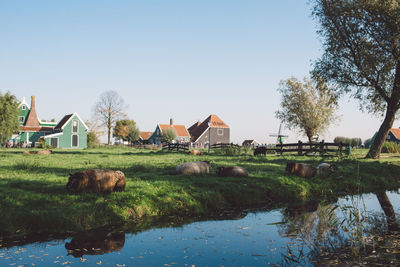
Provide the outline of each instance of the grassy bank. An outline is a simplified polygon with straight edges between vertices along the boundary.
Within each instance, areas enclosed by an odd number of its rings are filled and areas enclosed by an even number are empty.
[[[145,216],[203,216],[221,212],[226,209],[253,207],[265,205],[279,205],[308,200],[333,198],[343,195],[387,189],[396,189],[400,187],[400,158],[395,156],[376,161],[362,159],[362,151],[352,157],[343,159],[333,158],[324,161],[338,163],[339,169],[335,174],[305,179],[285,174],[286,162],[290,160],[309,163],[316,165],[324,160],[320,158],[270,155],[256,158],[249,154],[231,156],[215,153],[203,156],[191,156],[186,154],[116,147],[81,150],[55,150],[53,155],[24,155],[20,149],[0,149],[0,236],[20,235],[35,232],[54,232],[81,231],[100,227],[110,224],[119,224],[139,220]],[[126,191],[107,195],[89,194],[76,195],[67,193],[65,187],[70,173],[94,168],[122,170],[127,178]],[[202,176],[178,176],[170,174],[178,164],[195,160],[209,160],[213,169],[213,174]],[[221,178],[214,174],[215,166],[238,165],[246,168],[249,172],[249,178]]]

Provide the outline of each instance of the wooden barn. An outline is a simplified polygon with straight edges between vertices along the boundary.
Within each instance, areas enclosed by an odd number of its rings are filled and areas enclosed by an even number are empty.
[[[192,125],[188,130],[191,136],[191,141],[194,146],[201,147],[205,147],[211,144],[211,145],[221,143],[230,143],[230,129],[228,125],[224,122],[216,115],[213,114],[208,117],[202,122],[199,121]]]

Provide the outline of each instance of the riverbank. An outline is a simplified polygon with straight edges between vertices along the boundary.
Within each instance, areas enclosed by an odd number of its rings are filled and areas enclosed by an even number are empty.
[[[229,156],[219,153],[201,156],[191,156],[187,154],[117,147],[83,150],[56,150],[50,155],[24,155],[20,149],[0,149],[0,237],[43,232],[61,233],[70,232],[78,232],[113,225],[137,222],[148,216],[171,216],[194,217],[220,213],[228,209],[238,209],[252,207],[285,205],[304,201],[334,199],[340,196],[400,188],[400,157],[386,157],[379,161],[362,159],[364,151],[359,151],[349,158],[333,158],[324,160],[320,158],[307,157],[266,155],[266,157],[254,157],[250,154],[242,153],[241,155]],[[65,187],[70,173],[95,168],[122,170],[127,178],[126,191],[107,195],[89,194],[74,195],[67,192]],[[285,174],[286,162],[292,160],[317,165],[321,162],[336,162],[340,169],[333,174],[306,179]],[[211,162],[212,174],[203,176],[178,176],[170,174],[177,166],[185,161],[206,160]],[[214,172],[216,166],[242,166],[249,171],[249,178],[224,178],[216,176]]]

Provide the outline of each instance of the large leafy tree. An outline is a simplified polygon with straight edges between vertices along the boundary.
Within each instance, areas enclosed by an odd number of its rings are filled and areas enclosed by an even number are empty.
[[[171,128],[167,128],[162,131],[162,140],[168,143],[170,143],[174,140],[176,139],[177,135],[175,129]]]
[[[335,112],[337,108],[337,97],[328,88],[324,82],[320,81],[313,81],[305,77],[303,83],[294,77],[280,82],[280,86],[278,90],[281,93],[282,97],[280,108],[276,113],[276,117],[282,121],[289,130],[297,130],[307,136],[310,143],[313,137],[326,131],[330,124],[336,120]]]
[[[114,126],[113,136],[128,142],[132,143],[138,140],[140,135],[140,132],[136,125],[136,122],[133,120],[119,120],[121,121],[117,121],[115,127]]]
[[[111,90],[107,91],[100,95],[100,99],[95,105],[94,110],[94,114],[95,118],[99,121],[102,126],[106,127],[107,131],[107,143],[111,145],[111,131],[117,121],[125,117],[126,116],[124,112],[126,108],[124,104],[124,100],[120,97],[116,91]]]
[[[321,58],[316,63],[312,74],[325,78],[327,82],[335,86],[339,93],[347,92],[359,100],[361,109],[384,116],[383,121],[366,157],[379,158],[382,147],[388,133],[393,124],[396,114],[400,107],[400,0],[311,0],[314,4],[313,13],[319,24],[318,34],[322,37],[324,52]]]
[[[3,143],[7,141],[14,133],[18,133],[19,128],[18,117],[19,113],[18,108],[19,103],[16,97],[8,92],[4,94],[0,94],[0,142]]]

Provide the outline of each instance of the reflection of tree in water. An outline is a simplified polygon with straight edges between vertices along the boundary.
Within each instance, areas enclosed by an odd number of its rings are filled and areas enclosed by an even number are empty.
[[[119,251],[123,248],[125,241],[125,232],[95,231],[91,231],[93,232],[82,233],[72,238],[71,241],[66,243],[65,247],[70,255],[71,254],[75,257],[81,257],[84,255],[100,255],[108,253],[115,251]]]
[[[303,248],[305,247],[309,249],[306,253],[303,253],[304,249],[299,248],[296,256],[293,249],[288,246],[286,255],[283,255],[283,261],[287,264],[299,263],[300,259],[304,262],[325,266],[369,266],[373,265],[386,266],[400,266],[400,242],[399,225],[397,221],[393,206],[385,192],[375,193],[385,216],[378,212],[369,214],[359,212],[358,208],[353,207],[352,214],[360,213],[364,220],[359,220],[360,226],[356,225],[358,220],[351,216],[339,219],[330,212],[334,210],[332,205],[322,206],[318,206],[314,212],[310,209],[303,212],[298,207],[297,210],[287,209],[283,212],[285,218],[288,219],[288,223],[280,228],[280,233],[294,238],[301,239]],[[361,228],[361,242],[352,239],[360,237],[350,233]],[[328,212],[323,210],[330,206],[331,208],[327,208]],[[345,209],[341,206],[342,211],[343,213]]]
[[[329,205],[323,206],[316,202],[310,202],[298,206],[294,206],[288,207],[283,210],[283,221],[288,222],[279,226],[279,231],[280,235],[299,238],[299,237],[306,240],[315,239],[320,240],[327,236],[327,231],[336,231],[331,226],[330,222],[334,219],[334,205]]]

